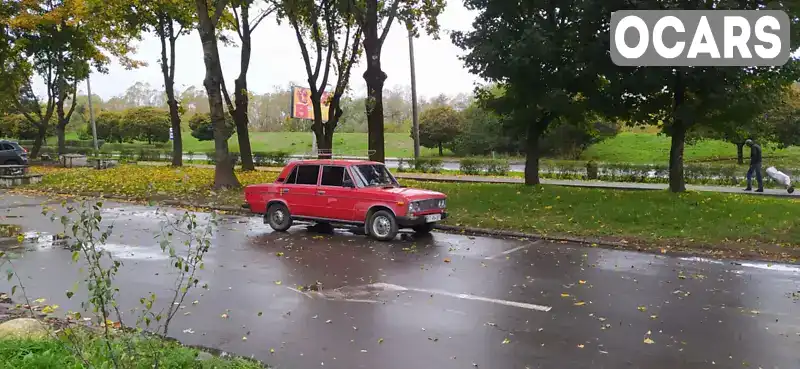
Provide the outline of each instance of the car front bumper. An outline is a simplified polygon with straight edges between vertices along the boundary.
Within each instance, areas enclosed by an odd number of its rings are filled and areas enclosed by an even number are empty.
[[[427,223],[425,219],[425,215],[441,214],[441,220],[448,218],[448,213],[444,212],[439,213],[420,215],[413,217],[404,216],[400,216],[396,218],[398,226],[403,228],[416,226],[421,225]]]

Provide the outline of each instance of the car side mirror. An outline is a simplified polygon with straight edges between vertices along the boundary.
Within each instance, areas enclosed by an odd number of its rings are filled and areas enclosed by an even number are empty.
[[[348,179],[347,179],[343,181],[343,186],[349,188],[354,188],[355,186],[352,180]]]

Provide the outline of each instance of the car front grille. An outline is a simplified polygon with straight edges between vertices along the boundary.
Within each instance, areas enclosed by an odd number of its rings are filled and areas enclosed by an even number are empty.
[[[419,207],[420,207],[420,211],[425,211],[435,209],[439,209],[439,208],[438,204],[440,200],[438,199],[427,199],[429,200],[424,200],[418,201]]]

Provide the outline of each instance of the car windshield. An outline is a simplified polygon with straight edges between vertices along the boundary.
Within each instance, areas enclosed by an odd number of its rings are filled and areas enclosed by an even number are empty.
[[[356,172],[366,187],[367,186],[390,186],[394,187],[399,185],[391,174],[384,165],[376,164],[366,164],[364,165],[357,165],[353,167],[356,168]]]

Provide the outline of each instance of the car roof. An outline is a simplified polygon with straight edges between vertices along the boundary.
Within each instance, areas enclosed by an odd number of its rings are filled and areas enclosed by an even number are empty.
[[[289,163],[295,165],[301,164],[310,165],[340,165],[344,166],[351,165],[363,165],[367,164],[372,165],[376,164],[381,165],[385,165],[382,163],[373,161],[365,160],[339,159],[312,159],[308,160],[299,160]]]

